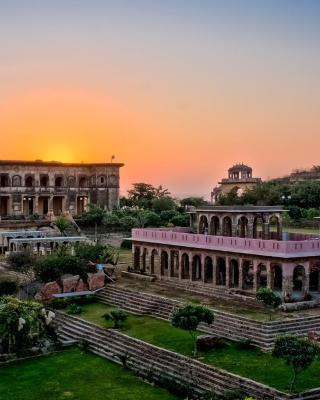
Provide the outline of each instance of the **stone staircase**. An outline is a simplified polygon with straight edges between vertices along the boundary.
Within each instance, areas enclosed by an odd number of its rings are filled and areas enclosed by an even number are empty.
[[[254,308],[261,309],[262,307],[255,299],[253,296],[247,295],[249,296],[242,295],[235,293],[230,288],[229,290],[217,287],[209,286],[204,286],[202,282],[197,283],[197,282],[186,281],[186,282],[175,280],[169,280],[166,279],[162,280],[157,280],[152,286],[157,287],[163,289],[174,289],[189,292],[193,294],[207,297],[211,297],[228,301],[230,301],[234,303],[245,304],[249,305]]]
[[[110,284],[105,287],[106,288],[97,294],[97,299],[102,302],[114,305],[134,314],[144,314],[151,315],[158,318],[169,320],[172,313],[175,307],[179,307],[181,303],[177,301],[154,295],[132,291],[130,290],[124,289],[115,285]]]
[[[76,317],[57,312],[55,322],[58,327],[58,335],[65,340],[86,340],[90,350],[98,355],[119,363],[122,356],[126,358],[128,367],[139,372],[157,382],[160,376],[170,377],[177,382],[190,383],[199,391],[208,390],[221,393],[227,390],[241,390],[259,400],[284,400],[288,399],[295,400],[316,400],[320,398],[320,390],[315,390],[298,395],[291,395],[280,392],[267,386],[205,364],[190,358],[152,345],[126,335],[114,329],[105,329]]]
[[[199,324],[199,330],[206,333],[227,338],[236,341],[250,340],[252,344],[258,347],[264,351],[272,351],[276,337],[282,334],[293,334],[301,336],[305,336],[311,331],[320,331],[320,316],[311,316],[289,320],[265,322],[251,319],[213,309],[215,318],[213,324],[209,325],[205,324]],[[171,315],[174,309],[182,306],[183,302],[147,293],[133,291],[113,284],[110,284],[96,296],[99,301],[119,307],[131,313],[149,315],[166,320],[170,320]]]

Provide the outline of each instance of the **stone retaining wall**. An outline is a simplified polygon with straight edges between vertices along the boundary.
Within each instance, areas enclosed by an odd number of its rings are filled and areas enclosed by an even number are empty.
[[[251,343],[265,351],[272,351],[276,337],[285,334],[293,334],[306,337],[309,331],[320,331],[320,316],[312,316],[297,318],[291,320],[275,321],[269,321],[263,322],[216,310],[213,310],[215,315],[215,320],[211,326],[203,324],[199,327],[201,331],[239,341],[244,340],[251,340]],[[146,293],[136,292],[110,284],[102,291],[97,295],[100,301],[118,306],[130,312],[140,314],[146,314],[168,320],[174,308],[182,305],[183,303],[178,301]]]
[[[190,383],[199,391],[209,390],[222,393],[227,390],[241,390],[259,400],[315,400],[320,398],[320,388],[297,395],[289,395],[254,381],[202,363],[193,359],[152,345],[126,335],[113,329],[107,330],[76,317],[57,312],[56,321],[60,337],[66,339],[86,340],[89,345],[89,349],[99,355],[119,363],[121,356],[127,358],[127,366],[144,374],[156,382],[160,375],[170,377],[177,382]]]

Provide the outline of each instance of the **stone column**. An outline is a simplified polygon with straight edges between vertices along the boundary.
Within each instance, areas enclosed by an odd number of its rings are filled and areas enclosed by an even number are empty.
[[[238,262],[239,264],[239,289],[242,290],[243,290],[243,258],[239,258]]]
[[[180,282],[182,279],[182,252],[180,251],[178,251],[178,265],[179,269],[178,276]]]
[[[267,278],[267,288],[272,289],[272,277],[271,266],[271,262],[269,261],[266,262]]]
[[[248,238],[253,238],[253,232],[254,218],[253,216],[249,216],[248,219]]]
[[[230,288],[230,269],[229,260],[229,256],[227,256],[225,257],[226,273],[226,288]]]
[[[193,253],[191,252],[189,252],[189,281],[192,282],[193,280]]]
[[[303,286],[302,291],[304,295],[309,293],[310,281],[310,262],[308,261],[304,263],[305,273],[306,276],[305,277],[304,285]]]
[[[34,206],[34,214],[39,214],[39,195],[35,195],[34,200],[35,201]]]
[[[201,274],[202,282],[205,283],[205,256],[206,258],[205,254],[201,254]]]
[[[256,293],[258,285],[257,279],[258,265],[259,264],[258,260],[254,259],[253,262],[253,292]]]
[[[263,224],[263,233],[262,231],[263,238],[268,240],[270,237],[270,226],[268,222],[267,222]]]
[[[216,273],[217,267],[216,258],[217,258],[214,254],[212,257],[213,268],[212,285],[215,289],[216,285]]]
[[[294,264],[290,263],[282,263],[282,296],[284,297],[288,295],[291,295],[293,290],[293,272]]]

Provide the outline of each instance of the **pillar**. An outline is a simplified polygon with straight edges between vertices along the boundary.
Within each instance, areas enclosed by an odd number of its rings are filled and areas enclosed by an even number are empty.
[[[178,263],[179,269],[178,276],[180,282],[182,279],[182,252],[180,251],[178,251]]]
[[[310,262],[308,261],[304,263],[305,273],[305,278],[304,285],[302,289],[302,291],[304,295],[309,293],[310,281]]]
[[[229,260],[229,256],[227,256],[225,257],[226,273],[226,288],[230,288],[230,271]]]
[[[216,257],[217,259],[216,255],[214,255],[212,256],[213,270],[212,285],[215,289],[216,285],[216,274],[217,266]]]
[[[253,262],[253,292],[256,293],[258,285],[257,279],[258,265],[259,264],[258,260],[254,259]]]
[[[268,222],[267,222],[263,224],[263,231],[262,236],[263,234],[263,239],[268,239],[266,240],[270,239],[270,226]]]
[[[39,196],[37,195],[35,195],[34,200],[35,201],[34,206],[34,214],[39,214]]]
[[[254,218],[253,216],[249,216],[248,219],[248,236],[246,237],[250,238],[253,238],[253,232]]]
[[[205,256],[206,258],[205,254],[201,254],[201,277],[202,283],[205,283]]]
[[[271,262],[269,261],[266,262],[267,276],[267,288],[272,289],[272,279],[271,266]]]
[[[288,295],[292,295],[293,287],[293,271],[295,264],[291,263],[282,263],[282,296],[285,297]]]
[[[189,281],[192,282],[193,274],[193,253],[191,252],[189,252]]]
[[[238,262],[239,264],[239,289],[242,290],[243,290],[243,258],[239,258]]]

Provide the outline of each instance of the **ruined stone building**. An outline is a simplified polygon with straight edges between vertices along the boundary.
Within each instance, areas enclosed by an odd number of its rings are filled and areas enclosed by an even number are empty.
[[[221,180],[211,193],[211,202],[216,203],[221,195],[225,195],[235,188],[236,188],[239,195],[245,190],[253,187],[261,182],[261,178],[253,177],[252,174],[252,168],[242,163],[236,164],[228,169],[228,177]]]
[[[79,215],[85,211],[89,203],[95,204],[105,209],[110,210],[119,204],[119,182],[120,168],[125,164],[117,163],[63,163],[55,161],[45,162],[40,160],[30,161],[0,160],[0,214],[2,219],[13,217],[27,217],[33,215],[45,216],[50,215],[57,215],[69,213],[74,216]]]

